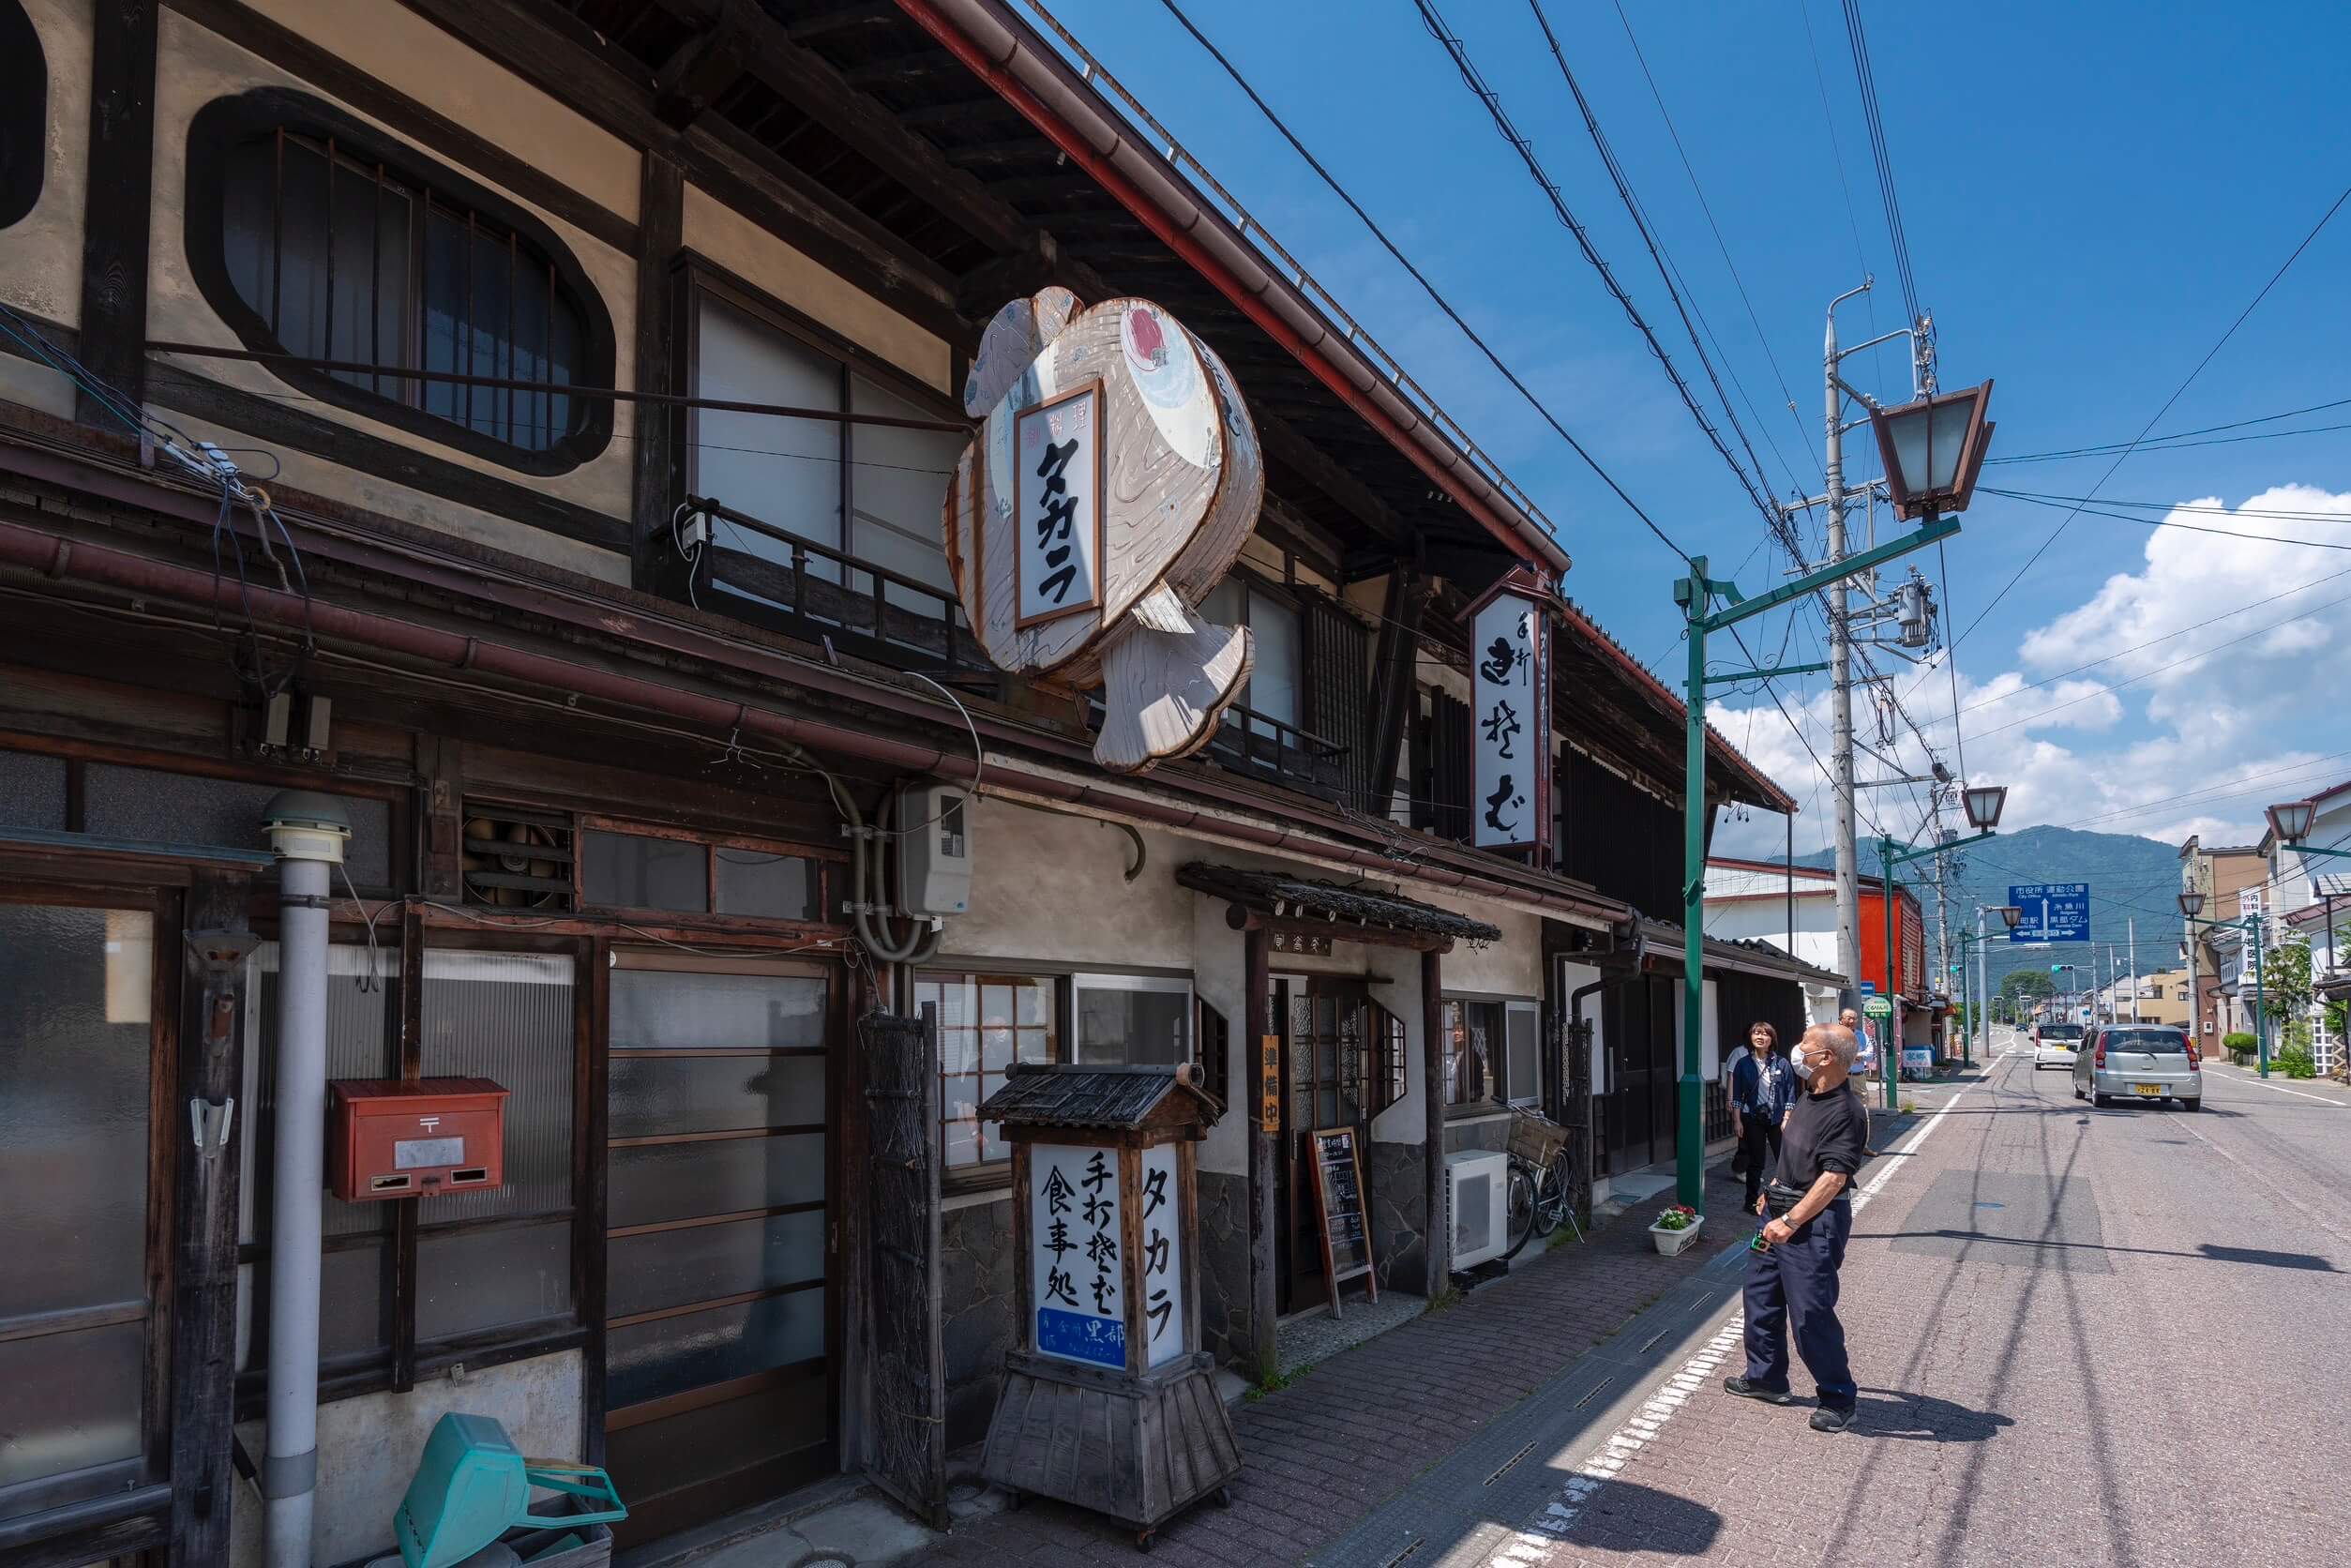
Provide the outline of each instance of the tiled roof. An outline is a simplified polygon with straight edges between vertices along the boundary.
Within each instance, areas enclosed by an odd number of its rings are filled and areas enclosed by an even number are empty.
[[[1192,862],[1180,868],[1178,880],[1183,885],[1287,918],[1327,919],[1334,923],[1334,936],[1348,940],[1347,924],[1476,942],[1500,942],[1503,933],[1496,926],[1367,884],[1340,883],[1285,873]]]
[[[1023,1124],[1129,1128],[1141,1125],[1170,1093],[1187,1093],[1200,1102],[1200,1121],[1211,1123],[1222,1113],[1220,1105],[1199,1086],[1199,1068],[1190,1065],[1097,1067],[1015,1063],[1005,1085],[987,1098],[976,1112],[981,1121]]]

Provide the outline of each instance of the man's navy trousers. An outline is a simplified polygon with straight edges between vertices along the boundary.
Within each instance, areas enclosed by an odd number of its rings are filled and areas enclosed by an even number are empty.
[[[1841,1196],[1784,1244],[1751,1252],[1743,1293],[1747,1381],[1765,1388],[1790,1389],[1789,1337],[1792,1329],[1796,1351],[1816,1380],[1822,1406],[1852,1410],[1858,1396],[1848,1363],[1845,1333],[1836,1314],[1840,1271],[1852,1224],[1851,1202]]]

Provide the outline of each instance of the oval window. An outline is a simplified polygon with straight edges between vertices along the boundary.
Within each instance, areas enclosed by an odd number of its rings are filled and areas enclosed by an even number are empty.
[[[18,0],[0,0],[0,229],[13,225],[30,213],[39,197],[44,182],[48,106],[46,58],[37,31]]]
[[[449,171],[431,169],[408,146],[320,101],[270,88],[214,101],[190,126],[187,250],[201,292],[252,352],[288,356],[268,361],[272,372],[328,401],[529,473],[560,474],[599,452],[610,439],[610,403],[568,394],[565,387],[610,385],[613,331],[597,293],[555,234],[523,208]]]

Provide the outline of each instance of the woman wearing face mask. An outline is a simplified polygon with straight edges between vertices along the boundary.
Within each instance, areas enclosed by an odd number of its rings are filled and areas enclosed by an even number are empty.
[[[1777,1032],[1768,1021],[1753,1023],[1748,1035],[1750,1050],[1733,1063],[1729,1094],[1734,1134],[1744,1155],[1745,1209],[1753,1213],[1767,1175],[1767,1158],[1775,1162],[1780,1151],[1782,1128],[1795,1096],[1795,1078],[1788,1063],[1776,1052]]]

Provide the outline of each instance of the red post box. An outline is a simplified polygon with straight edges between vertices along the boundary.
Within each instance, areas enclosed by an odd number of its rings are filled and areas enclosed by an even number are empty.
[[[504,1104],[510,1092],[490,1079],[455,1077],[412,1080],[330,1080],[329,1186],[344,1201],[388,1199],[498,1186],[502,1184]]]

